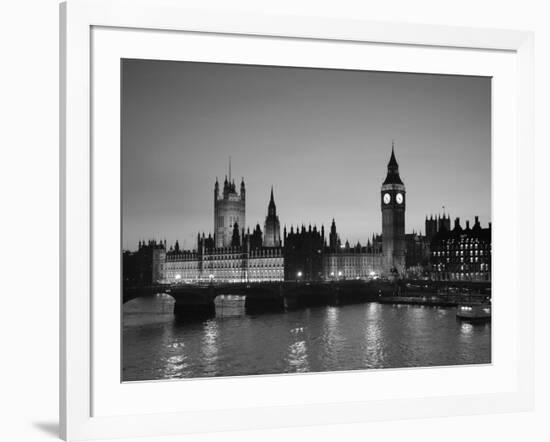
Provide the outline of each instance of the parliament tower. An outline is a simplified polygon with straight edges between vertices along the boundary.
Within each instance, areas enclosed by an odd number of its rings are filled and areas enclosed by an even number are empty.
[[[403,274],[405,270],[405,255],[406,251],[405,234],[405,213],[406,201],[405,197],[406,193],[404,184],[399,175],[399,167],[394,154],[394,146],[392,141],[392,150],[390,160],[387,167],[387,175],[382,185],[381,190],[382,232],[383,270],[386,275],[396,271],[399,274]]]
[[[231,162],[229,159],[229,179],[226,175],[224,182],[223,191],[220,195],[219,183],[216,177],[214,192],[214,238],[216,247],[230,247],[232,243],[233,232],[236,224],[239,232],[245,228],[245,207],[246,195],[244,179],[243,177],[240,186],[240,193],[237,193],[235,183],[231,176]]]
[[[264,228],[264,234],[263,243],[264,247],[281,247],[280,228],[280,224],[279,219],[276,213],[276,208],[274,200],[273,192],[273,188],[272,186],[271,191],[270,201],[268,207],[268,213],[265,221]]]

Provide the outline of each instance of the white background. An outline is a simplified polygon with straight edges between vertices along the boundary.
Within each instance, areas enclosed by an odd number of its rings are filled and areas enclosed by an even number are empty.
[[[13,441],[55,440],[57,436],[58,340],[57,247],[58,235],[58,8],[55,0],[22,0],[2,3],[0,94],[1,121],[0,130],[2,213],[0,218],[3,248],[1,270],[0,334],[1,338],[0,388],[0,440]],[[366,19],[535,30],[536,53],[537,204],[537,257],[536,332],[537,336],[536,411],[532,413],[403,421],[322,427],[163,438],[158,440],[171,441],[254,441],[260,439],[268,441],[315,439],[320,441],[345,440],[379,440],[436,441],[483,440],[514,441],[521,440],[540,441],[549,439],[548,416],[550,412],[550,353],[548,349],[550,303],[546,295],[550,291],[543,285],[543,274],[547,269],[549,242],[546,232],[549,199],[543,180],[547,173],[549,137],[547,132],[550,70],[550,28],[543,2],[530,1],[464,0],[459,3],[423,0],[407,1],[307,1],[303,0],[263,2],[232,0],[233,12],[237,9],[308,15],[353,17]],[[216,8],[216,2],[202,1],[201,8]]]

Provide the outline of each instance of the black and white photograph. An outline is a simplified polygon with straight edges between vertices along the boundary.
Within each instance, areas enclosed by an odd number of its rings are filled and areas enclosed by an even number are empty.
[[[416,442],[547,442],[550,411],[548,288],[550,203],[548,196],[550,72],[550,29],[544,1],[467,0],[456,5],[431,0],[378,2],[299,0],[256,1],[248,0],[29,0],[3,3],[3,169],[1,173],[4,241],[3,288],[2,441],[253,442],[362,442],[370,440]]]
[[[122,382],[134,381],[412,368],[491,364],[491,77],[134,59],[122,59],[121,64],[121,152]]]

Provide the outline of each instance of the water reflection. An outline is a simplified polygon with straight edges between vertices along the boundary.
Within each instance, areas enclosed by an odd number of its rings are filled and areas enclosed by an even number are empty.
[[[368,307],[365,315],[364,340],[362,347],[363,359],[362,359],[364,367],[373,368],[383,366],[385,357],[384,352],[384,348],[382,340],[383,334],[381,328],[381,324],[377,321],[378,311],[380,305],[372,302]]]
[[[169,310],[168,300],[160,297],[131,301],[123,309],[123,380],[165,379],[182,377],[225,376],[293,372],[323,371],[483,363],[491,362],[491,323],[481,325],[458,321],[453,308],[424,308],[416,306],[396,306],[370,303],[333,307],[322,307],[278,313],[228,318],[213,318],[203,322],[178,322],[165,313]]]
[[[187,373],[187,369],[189,366],[186,360],[187,358],[185,354],[182,354],[169,357],[166,362],[166,367],[165,372],[168,377],[184,377]]]
[[[323,354],[322,358],[324,364],[328,370],[333,370],[337,368],[338,362],[338,353],[340,349],[341,339],[339,332],[339,307],[329,307],[325,308],[324,323],[324,328],[322,336]]]
[[[462,338],[463,337],[467,337],[472,335],[473,331],[474,328],[472,324],[464,321],[461,324],[460,330]]]
[[[189,376],[190,372],[189,370],[190,366],[188,359],[188,355],[186,354],[185,343],[173,334],[172,328],[166,328],[163,338],[164,346],[159,346],[158,352],[161,356],[164,355],[164,369],[165,377],[169,378],[184,377]]]
[[[292,372],[305,372],[310,371],[309,368],[306,340],[302,340],[293,343],[289,346],[288,350],[287,361],[287,371]]]
[[[204,335],[201,348],[202,350],[202,358],[204,365],[204,369],[206,373],[213,376],[217,374],[218,346],[218,324],[216,320],[212,319],[205,322],[204,327]]]

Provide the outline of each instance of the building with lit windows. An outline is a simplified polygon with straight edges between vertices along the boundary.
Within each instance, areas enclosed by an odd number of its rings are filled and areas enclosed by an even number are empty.
[[[445,228],[440,229],[431,241],[430,250],[431,278],[436,280],[455,281],[491,281],[491,222],[487,228],[482,228],[476,215],[474,224],[472,228],[468,220],[464,229],[460,226],[460,219],[456,217],[453,229],[449,231]]]
[[[156,261],[154,267],[159,269],[154,274],[158,275],[157,282],[168,283],[210,283],[284,281],[284,258],[279,229],[279,225],[272,189],[265,225],[270,238],[266,241],[258,223],[253,233],[240,227],[239,222],[244,220],[244,212],[234,213],[223,204],[227,193],[230,197],[235,187],[224,183],[224,197],[219,199],[216,182],[215,191],[215,226],[221,227],[214,236],[197,234],[197,249],[190,251],[180,250],[178,242],[164,254],[162,259]],[[244,180],[240,192],[244,205]],[[231,228],[225,221],[226,216],[233,223]],[[220,243],[218,234],[224,238]]]
[[[245,229],[246,224],[246,192],[245,188],[244,177],[242,178],[240,186],[240,193],[237,192],[235,182],[231,176],[231,162],[229,162],[229,177],[225,177],[223,189],[221,194],[217,177],[214,187],[214,238],[216,247],[228,247],[232,245],[233,231],[236,224],[239,230]]]
[[[172,251],[166,253],[166,257],[164,262],[160,264],[160,272],[161,276],[158,282],[168,283],[181,282],[200,282],[200,272],[199,257],[197,251],[176,252]]]
[[[231,177],[231,164],[221,192],[217,178],[214,187],[214,232],[207,236],[203,233],[197,236],[196,248],[192,250],[180,250],[178,241],[168,251],[165,242],[140,243],[138,252],[124,252],[123,257],[125,283],[174,283],[296,281],[328,281],[344,279],[369,279],[375,277],[429,277],[439,280],[460,280],[485,281],[491,278],[491,227],[481,228],[477,217],[471,229],[468,222],[463,230],[457,217],[453,230],[449,215],[425,217],[425,236],[417,232],[405,234],[405,189],[392,143],[392,149],[381,191],[382,234],[374,235],[364,243],[351,246],[348,241],[342,242],[333,219],[326,238],[324,226],[301,226],[284,228],[282,237],[272,187],[263,232],[258,222],[252,232],[245,225],[245,186],[243,177],[239,194]]]
[[[173,252],[167,252],[165,261],[160,264],[160,278],[158,282],[167,283],[250,282],[280,281],[284,280],[284,261],[282,248],[266,248],[249,250],[245,247],[229,247],[202,250],[201,252],[191,251],[177,253]]]
[[[168,283],[209,283],[282,281],[284,277],[283,256],[282,248],[268,248],[250,249],[247,244],[243,247],[213,248],[206,249],[202,244],[198,251],[167,252],[166,259],[160,266],[161,279],[157,282]]]
[[[284,280],[284,256],[282,247],[271,247],[267,248],[251,249],[248,255],[246,278],[248,282],[277,281],[281,281]]]
[[[341,241],[336,229],[336,224],[333,218],[329,238],[329,244],[325,249],[323,256],[323,276],[325,280],[358,279],[369,279],[375,277],[379,277],[383,271],[382,237],[373,235],[372,240],[369,239],[366,246],[362,246],[359,242],[352,248],[347,240],[342,246]]]

